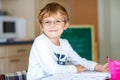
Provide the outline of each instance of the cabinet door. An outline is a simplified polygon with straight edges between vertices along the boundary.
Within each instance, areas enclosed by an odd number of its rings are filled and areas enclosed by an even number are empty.
[[[6,73],[5,72],[5,67],[6,69],[5,62],[5,57],[4,46],[0,47],[0,74]]]
[[[1,47],[0,45],[0,74],[5,73],[15,72],[25,70],[27,70],[28,65],[28,61],[30,50],[32,45],[30,44],[23,44],[21,45],[11,45],[3,46]]]
[[[3,46],[1,47],[0,45],[0,58],[4,58],[5,56],[5,47]]]
[[[0,74],[3,74],[7,72],[6,68],[7,69],[6,63],[6,59],[0,59]]]
[[[11,46],[6,46],[6,57],[12,57],[19,56],[26,55],[27,51],[27,49],[26,45],[9,45]]]
[[[8,70],[6,71],[10,72],[14,72],[18,71],[27,70],[28,64],[28,57],[24,56],[20,56],[18,57],[14,57],[8,58],[6,62],[8,66],[7,65],[8,69],[7,67]]]
[[[27,44],[26,46],[27,52],[25,53],[29,56],[30,51],[32,47],[32,44]]]

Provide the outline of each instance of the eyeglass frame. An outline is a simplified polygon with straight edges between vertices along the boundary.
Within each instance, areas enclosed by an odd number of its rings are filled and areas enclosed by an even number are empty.
[[[44,26],[48,26],[52,24],[53,22],[54,24],[55,25],[61,25],[63,21],[64,22],[67,22],[65,20],[61,20],[58,19],[54,20],[46,20],[42,21],[42,23]]]

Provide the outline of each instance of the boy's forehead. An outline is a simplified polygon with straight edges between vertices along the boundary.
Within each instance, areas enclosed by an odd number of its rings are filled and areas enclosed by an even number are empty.
[[[62,14],[58,12],[57,13],[51,14],[47,13],[44,15],[44,19],[47,18],[59,18],[63,19],[64,18]]]

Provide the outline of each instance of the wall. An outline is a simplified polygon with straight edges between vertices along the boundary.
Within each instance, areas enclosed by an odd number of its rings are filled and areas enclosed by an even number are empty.
[[[97,11],[98,13],[97,9],[98,5],[97,4],[97,0],[89,0],[91,1],[87,0],[74,0],[74,3],[72,7],[73,7],[73,22],[71,23],[76,24],[89,24],[94,25],[95,29],[95,41],[98,42],[98,28],[97,30],[98,26],[98,15]]]
[[[26,30],[27,34],[27,38],[34,38],[35,36],[34,31],[35,33],[34,28],[35,28],[34,15],[34,11],[35,13],[34,9],[35,11],[34,6],[34,0],[2,0],[3,5],[2,6],[3,10],[7,11],[11,14],[10,15],[24,18],[27,22],[27,30],[26,28],[27,32]]]
[[[0,0],[0,11],[2,8],[2,1]]]
[[[100,49],[100,62],[105,62],[107,61],[106,58],[108,56],[113,59],[120,59],[120,39],[119,35],[120,27],[119,20],[120,22],[120,10],[119,12],[120,6],[120,1],[118,0],[98,0],[99,2],[98,1],[99,6],[98,11],[99,9],[99,37],[100,41],[99,39],[100,44],[99,47],[100,45],[99,51]]]
[[[106,57],[109,56],[110,50],[109,46],[110,46],[109,42],[110,44],[110,33],[109,35],[110,31],[110,27],[109,29],[110,24],[109,20],[110,18],[110,14],[107,13],[110,11],[109,4],[110,2],[106,0],[105,1],[103,0],[98,0],[99,2],[98,1],[99,6],[98,11],[99,9],[99,17],[98,15],[99,19],[98,17],[99,21],[99,27],[98,25],[99,31],[99,46],[100,60],[101,64],[102,63],[106,62]]]
[[[114,59],[119,59],[120,61],[120,34],[119,36],[120,32],[120,0],[110,0],[110,19],[111,17],[110,21],[110,25],[111,23],[110,28],[111,28],[110,31],[110,35],[111,33],[110,39],[111,41],[110,42],[111,48],[110,57]]]

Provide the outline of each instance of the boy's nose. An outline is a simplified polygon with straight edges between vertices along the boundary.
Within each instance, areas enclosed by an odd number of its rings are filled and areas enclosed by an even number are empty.
[[[50,27],[55,27],[55,22],[53,21],[51,21]]]

